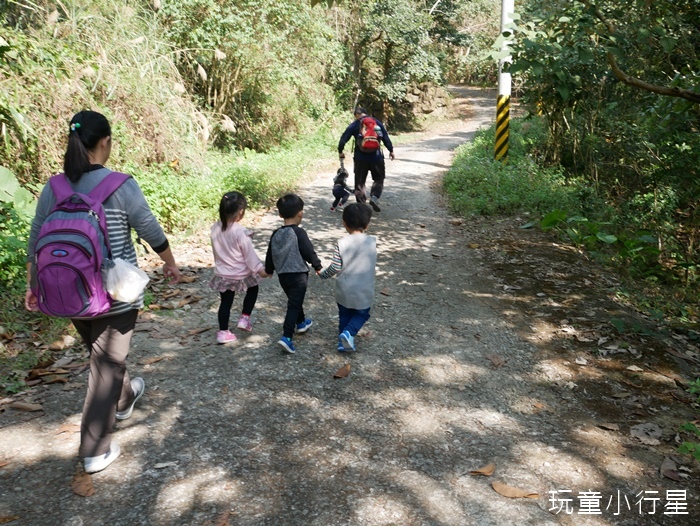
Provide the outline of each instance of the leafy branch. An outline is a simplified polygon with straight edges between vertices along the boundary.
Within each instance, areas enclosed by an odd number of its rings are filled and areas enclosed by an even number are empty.
[[[609,50],[607,53],[607,59],[616,78],[626,84],[647,91],[666,96],[683,98],[694,103],[700,103],[700,93],[691,90],[674,87],[661,86],[649,83],[626,73],[621,69],[613,52]],[[609,20],[599,8],[588,0],[579,0],[594,13],[597,18],[601,21],[606,28],[609,34],[613,35],[616,31],[614,24]]]

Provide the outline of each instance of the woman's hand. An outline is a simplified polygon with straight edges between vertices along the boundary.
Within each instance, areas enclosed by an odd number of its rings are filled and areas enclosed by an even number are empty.
[[[39,311],[38,305],[38,301],[36,297],[32,291],[28,289],[25,296],[25,306],[27,310],[32,312]]]
[[[165,263],[163,266],[163,274],[171,283],[175,283],[179,282],[182,276],[180,271],[176,264]]]

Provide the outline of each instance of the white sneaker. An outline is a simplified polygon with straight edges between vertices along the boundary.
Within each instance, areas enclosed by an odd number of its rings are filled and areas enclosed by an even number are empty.
[[[103,470],[111,464],[115,460],[118,458],[121,452],[120,447],[115,441],[112,441],[108,452],[100,456],[94,457],[87,457],[83,459],[85,473],[95,473]]]
[[[134,407],[135,403],[138,401],[145,391],[145,383],[143,379],[138,377],[131,380],[130,384],[135,396],[134,400],[128,408],[123,411],[116,411],[116,420],[124,420],[129,418],[132,414]]]

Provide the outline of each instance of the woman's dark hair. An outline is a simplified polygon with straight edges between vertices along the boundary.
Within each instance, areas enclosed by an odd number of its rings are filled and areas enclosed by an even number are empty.
[[[294,217],[303,209],[304,205],[302,198],[295,194],[287,194],[278,199],[276,204],[281,217],[285,219],[289,219]]]
[[[83,174],[89,171],[91,165],[88,152],[96,147],[98,142],[105,137],[111,136],[111,128],[106,118],[100,113],[86,110],[75,114],[70,122],[68,143],[64,159],[64,172],[71,182],[77,182]]]
[[[367,205],[363,203],[352,203],[345,207],[342,218],[348,228],[354,231],[361,230],[363,231],[367,229],[371,220],[372,214],[372,209]]]
[[[219,213],[222,226],[222,231],[226,230],[229,220],[231,219],[241,211],[247,209],[247,202],[245,196],[239,192],[233,191],[225,194],[220,201]]]

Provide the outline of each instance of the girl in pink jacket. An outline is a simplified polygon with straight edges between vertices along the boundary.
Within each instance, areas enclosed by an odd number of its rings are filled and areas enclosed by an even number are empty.
[[[211,240],[215,263],[215,275],[210,284],[211,288],[220,293],[221,301],[218,313],[219,330],[215,338],[219,344],[235,341],[236,337],[229,329],[230,313],[236,292],[245,293],[242,312],[237,325],[240,330],[251,332],[252,328],[250,317],[258,297],[260,278],[268,277],[263,264],[257,255],[251,241],[252,232],[240,225],[240,221],[244,216],[247,205],[246,199],[240,192],[227,192],[222,198],[219,209],[220,220],[211,227]]]

